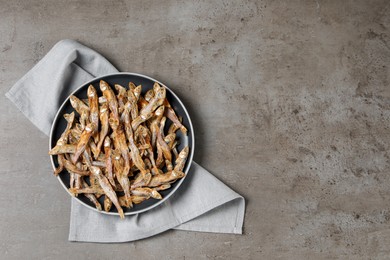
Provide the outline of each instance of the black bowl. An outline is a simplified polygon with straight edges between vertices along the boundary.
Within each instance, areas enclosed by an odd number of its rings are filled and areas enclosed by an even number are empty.
[[[99,81],[104,79],[114,90],[114,84],[119,84],[127,88],[129,82],[132,82],[136,85],[142,85],[142,94],[151,89],[156,81],[167,89],[166,95],[168,100],[178,116],[183,117],[183,125],[187,127],[188,131],[187,135],[183,135],[181,131],[177,131],[177,138],[180,143],[178,147],[178,152],[187,145],[189,146],[189,154],[185,165],[184,172],[187,177],[193,157],[194,151],[194,136],[193,127],[188,112],[183,104],[173,91],[160,82],[150,77],[144,75],[133,73],[118,73],[102,76],[94,79],[84,84],[71,94],[81,99],[87,99],[87,88],[91,83],[96,89],[100,97],[101,95]],[[125,215],[137,214],[151,209],[159,205],[169,198],[179,187],[186,177],[184,177],[173,183],[169,189],[159,192],[164,199],[158,200],[151,198],[139,204],[134,205],[132,209],[123,208]],[[53,148],[66,127],[66,120],[62,117],[66,113],[70,113],[75,110],[71,106],[69,96],[60,107],[54,119],[50,135],[50,149]],[[112,207],[110,212],[98,211],[93,204],[84,195],[80,194],[76,198],[77,201],[91,209],[105,214],[118,215],[116,208]],[[65,170],[59,174],[58,179],[68,193],[70,178],[70,174]],[[57,156],[50,156],[53,168],[58,167]],[[103,206],[103,195],[99,200]],[[168,127],[170,122],[167,120]]]

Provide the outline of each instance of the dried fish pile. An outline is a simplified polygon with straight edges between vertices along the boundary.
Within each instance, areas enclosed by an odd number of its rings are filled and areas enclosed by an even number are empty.
[[[93,85],[89,86],[87,93],[88,99],[82,100],[74,96],[70,96],[70,103],[79,116],[77,118],[74,112],[64,115],[67,125],[65,130],[57,141],[55,147],[49,151],[49,155],[57,155],[58,165],[54,172],[56,176],[65,169],[70,175],[70,193],[76,196],[83,194],[95,205],[98,210],[102,210],[102,206],[97,199],[104,195],[104,210],[109,211],[114,204],[121,218],[125,218],[122,207],[129,208],[150,198],[163,199],[159,191],[170,188],[172,183],[185,176],[183,169],[190,149],[186,146],[179,152],[177,151],[178,141],[175,134],[179,130],[186,135],[187,130],[166,98],[166,89],[155,82],[153,89],[147,91],[144,96],[141,95],[142,85],[136,86],[130,82],[128,89],[115,83],[115,92],[106,81],[100,81],[100,89],[103,95],[99,97]],[[168,131],[164,132],[167,118],[172,122]]]

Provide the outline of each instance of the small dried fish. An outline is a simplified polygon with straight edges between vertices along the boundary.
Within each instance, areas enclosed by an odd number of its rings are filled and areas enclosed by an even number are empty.
[[[147,158],[145,158],[144,161],[146,168],[150,170],[151,168],[152,170],[152,165],[149,159]]]
[[[76,149],[76,145],[70,144],[66,144],[62,145],[58,145],[56,146],[51,150],[49,152],[50,155],[54,155],[68,153],[75,153]]]
[[[97,158],[100,152],[101,151],[98,151],[97,147],[93,140],[91,139],[90,138],[89,143],[88,145],[94,156],[94,158]]]
[[[70,98],[70,102],[72,106],[80,116],[84,113],[87,112],[89,112],[90,109],[89,108],[85,103],[75,96],[73,95],[71,95]]]
[[[75,116],[74,112],[70,113],[72,114],[65,114],[64,117],[66,119],[67,123],[66,129],[64,131],[61,135],[59,139],[57,140],[56,145],[54,148],[49,151],[50,156],[51,155],[63,153],[72,153],[70,152],[63,152],[71,148],[63,146],[67,145],[68,140],[70,131],[71,131],[71,128],[74,122]]]
[[[120,114],[123,112],[125,103],[127,103],[127,93],[126,89],[122,86],[118,84],[115,84],[114,86],[118,93],[117,97],[118,103],[118,110]]]
[[[126,109],[130,111],[132,120],[133,120],[138,117],[139,113],[137,102],[137,98],[134,95],[132,91],[128,91],[128,101],[125,105],[125,109]]]
[[[71,94],[70,98],[70,102],[72,106],[80,116],[80,118],[79,120],[81,124],[82,129],[84,129],[84,128],[88,122],[89,118],[89,107],[82,101],[75,96]]]
[[[170,144],[174,142],[176,139],[176,135],[175,133],[171,133],[169,134],[164,137],[164,141],[171,147],[171,145]]]
[[[136,101],[138,101],[141,96],[142,86],[143,85],[138,85],[138,86],[134,88],[133,93],[136,98]]]
[[[166,118],[167,117],[163,117],[160,123],[159,131],[157,133],[157,141],[164,156],[164,158],[170,162],[172,162],[172,157],[170,148],[166,142],[164,140],[163,131],[165,126]]]
[[[131,183],[131,189],[140,188],[138,187],[148,186],[150,181],[151,181],[152,177],[151,173],[149,171],[147,174],[143,175],[141,173],[137,175],[133,183]]]
[[[137,102],[138,110],[141,110],[149,104],[148,100],[147,102],[142,96],[140,97],[139,98]]]
[[[132,200],[132,198],[130,202],[128,199],[127,201],[126,196],[120,196],[119,198],[118,196],[119,203],[122,207],[131,208],[133,204]]]
[[[150,101],[147,105],[140,110],[140,115],[132,122],[132,126],[133,130],[136,130],[139,125],[147,120],[153,116],[153,113],[157,108],[158,107],[163,104],[166,95],[166,91],[165,88],[160,88],[160,89]]]
[[[100,116],[101,129],[100,134],[99,141],[96,148],[98,153],[97,156],[99,156],[104,140],[109,131],[109,122],[108,124],[109,116],[108,106],[105,102],[100,108],[99,114]],[[94,158],[97,159],[97,157]]]
[[[113,139],[115,148],[119,150],[125,162],[124,172],[125,171],[124,175],[127,175],[129,170],[130,170],[130,155],[129,150],[127,144],[126,137],[123,128],[122,124],[121,126],[116,129],[113,134]]]
[[[59,166],[56,169],[55,167],[54,174],[55,176],[56,174],[56,176],[63,171],[64,167],[64,163],[63,163],[65,158],[63,154],[59,154],[57,158]]]
[[[104,202],[104,209],[107,213],[108,212],[110,211],[112,206],[112,202],[107,195],[106,197],[105,195]]]
[[[187,133],[187,128],[183,125],[182,125],[181,121],[177,116],[175,112],[169,103],[167,99],[164,100],[164,105],[166,109],[165,110],[165,116],[171,120],[175,126],[181,130],[184,135],[188,134]]]
[[[81,188],[82,186],[82,176],[78,174],[75,174],[75,187],[77,188]],[[79,166],[78,168],[80,169]],[[77,168],[77,165],[76,166]]]
[[[128,172],[128,170],[124,164],[125,164],[123,159],[120,155],[116,155],[115,157],[114,155],[114,167],[116,171],[116,176],[119,183],[123,189],[125,196],[128,201],[128,204],[131,204],[130,184],[130,182],[127,174]]]
[[[165,106],[159,106],[161,107],[157,108],[150,124],[151,136],[151,143],[153,148],[157,147],[156,146],[157,136],[158,130],[159,132],[159,127],[161,120],[164,115]]]
[[[67,171],[79,174],[85,176],[89,176],[90,174],[90,172],[89,171],[85,171],[77,168],[72,162],[64,158],[63,157],[62,162],[64,166]]]
[[[75,128],[77,127],[73,128],[70,130],[70,134],[69,137],[73,137],[71,138],[75,140],[73,141],[77,141],[73,143],[76,143],[76,145],[81,136],[82,130],[81,131],[77,128]]]
[[[92,161],[92,165],[95,166],[99,167],[100,168],[105,168],[106,167],[106,163],[103,161]]]
[[[110,111],[113,113],[114,117],[114,119],[118,121],[119,123],[119,119],[118,102],[114,92],[113,91],[107,82],[106,82],[102,80],[100,82],[100,89],[107,100]]]
[[[136,188],[132,190],[131,191],[132,194],[136,196],[142,196],[151,197],[157,199],[162,199],[162,197],[159,192],[155,189],[149,188],[145,188],[145,187],[143,188]]]
[[[91,165],[92,167],[92,162],[90,148],[87,146],[83,153],[82,160],[83,158],[83,162],[90,171],[90,169]]]
[[[129,82],[128,86],[129,90],[127,90],[133,92],[136,87],[136,86],[133,82]]]
[[[168,134],[176,133],[176,131],[180,128],[175,125],[175,124],[171,124],[168,130]]]
[[[69,189],[70,192],[74,194],[104,194],[104,192],[102,188],[98,187],[89,187],[87,184],[82,187],[84,188],[73,188]]]
[[[135,204],[139,204],[146,200],[150,198],[151,197],[141,196],[132,196],[132,202]]]
[[[82,134],[81,133],[80,139],[77,145],[76,150],[73,156],[72,161],[74,163],[76,163],[79,157],[83,152],[84,151],[87,144],[95,128],[95,125],[93,124],[88,124],[85,128]]]
[[[158,142],[156,146],[157,148],[157,153],[156,164],[157,168],[161,169],[164,165],[163,166],[164,162],[164,158],[162,149],[160,144]]]
[[[189,151],[189,147],[187,146],[182,149],[182,150],[179,154],[177,158],[176,158],[174,170],[177,171],[183,171],[185,164],[186,160],[188,156]]]
[[[107,174],[108,179],[111,184],[111,185],[115,186],[115,183],[113,173],[113,169],[111,153],[111,141],[109,137],[107,136],[105,139],[104,144],[105,158],[105,162],[106,166]]]
[[[95,206],[100,212],[102,209],[101,205],[94,194],[90,194],[86,193],[87,194],[84,194]],[[86,184],[84,180],[81,180],[82,184],[83,189],[88,187],[87,182]],[[101,192],[100,194],[102,194]],[[95,193],[96,195],[96,192]]]
[[[165,160],[166,167],[168,171],[172,171],[173,170],[173,166],[171,161],[167,160]]]
[[[163,184],[154,188],[157,192],[158,191],[165,190],[170,188],[171,186],[171,184]]]
[[[172,170],[174,171],[170,171],[164,174],[160,174],[152,177],[151,181],[148,184],[149,187],[154,187],[170,183],[177,180],[178,179],[183,177],[186,175],[183,173],[184,172]]]
[[[98,98],[99,104],[102,104],[100,105],[107,103],[107,99],[103,96],[101,96]]]
[[[135,144],[133,132],[130,122],[130,117],[128,113],[128,111],[124,111],[125,116],[124,119],[124,124],[127,140],[129,141],[130,153],[131,158],[136,167],[140,170],[143,175],[144,175],[148,172],[140,154],[137,145]]]
[[[147,91],[144,96],[144,99],[149,102],[154,96],[154,92],[153,89],[151,89]]]
[[[120,205],[116,194],[112,187],[111,186],[107,178],[104,176],[99,168],[94,166],[91,166],[91,171],[94,176],[98,179],[99,184],[102,188],[105,194],[113,203],[117,209],[117,210],[119,214],[122,219],[124,218],[124,214],[123,210]]]
[[[93,86],[94,85],[90,85],[88,88],[87,92],[89,105],[90,112],[89,117],[89,121],[96,126],[93,132],[93,136],[95,143],[98,143],[99,139],[99,134],[98,130],[99,124],[99,111],[98,96],[96,90]]]

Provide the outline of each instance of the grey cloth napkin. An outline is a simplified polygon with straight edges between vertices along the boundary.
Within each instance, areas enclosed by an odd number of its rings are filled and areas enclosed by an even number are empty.
[[[117,217],[96,212],[82,205],[76,200],[72,198],[69,241],[99,242],[121,242],[132,241],[152,236],[170,229],[176,229],[194,231],[242,234],[245,206],[244,198],[229,188],[197,163],[193,162],[187,177],[178,190],[164,203],[151,210],[140,214],[129,216],[122,220]],[[104,57],[87,47],[73,40],[62,40],[55,45],[44,58],[40,61],[5,94],[34,125],[48,136],[50,131],[52,122],[58,109],[67,96],[84,83],[98,76],[118,72]]]

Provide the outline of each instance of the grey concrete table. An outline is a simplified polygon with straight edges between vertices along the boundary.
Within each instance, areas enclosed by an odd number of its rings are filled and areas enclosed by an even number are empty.
[[[390,129],[390,37],[390,1],[293,1],[289,2],[267,1],[106,1],[12,1],[0,0],[0,7],[0,230],[0,259],[69,259],[77,257],[84,259],[212,259],[333,258],[390,258]],[[178,93],[188,107],[195,124],[197,147],[195,159],[219,178],[247,199],[244,235],[235,235],[169,231],[151,238],[131,243],[117,244],[71,243],[67,241],[70,206],[69,197],[52,174],[47,154],[48,138],[37,130],[4,96],[5,92],[57,42],[64,38],[75,39],[99,51],[121,70],[147,74],[166,83]]]

